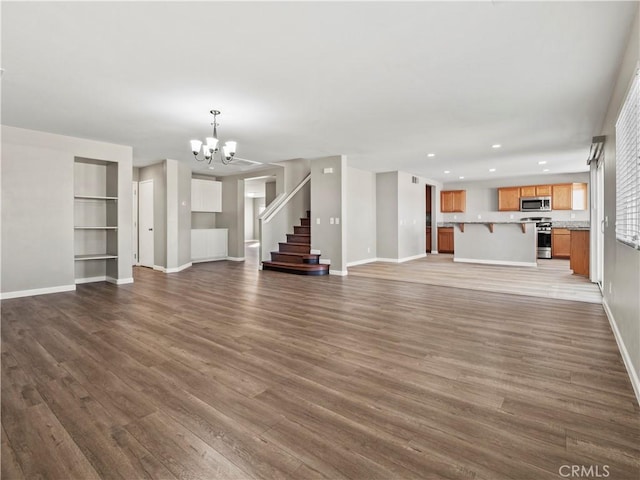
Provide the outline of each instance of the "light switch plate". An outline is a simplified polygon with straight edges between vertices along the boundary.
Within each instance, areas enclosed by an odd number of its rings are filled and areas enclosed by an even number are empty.
[[[320,224],[321,222],[320,223],[320,218],[316,218],[316,224]]]

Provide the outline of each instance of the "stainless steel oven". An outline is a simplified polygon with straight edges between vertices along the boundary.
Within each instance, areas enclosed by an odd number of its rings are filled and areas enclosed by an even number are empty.
[[[550,217],[527,217],[520,220],[525,221],[532,221],[536,222],[537,245],[537,258],[544,259],[551,259],[551,243],[552,239],[551,234],[551,229],[552,225]]]

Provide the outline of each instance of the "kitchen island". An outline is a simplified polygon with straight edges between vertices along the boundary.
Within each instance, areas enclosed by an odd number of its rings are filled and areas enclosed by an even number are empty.
[[[537,267],[537,244],[536,223],[532,221],[475,221],[453,223],[455,249],[453,262],[459,262],[504,265],[525,266]]]

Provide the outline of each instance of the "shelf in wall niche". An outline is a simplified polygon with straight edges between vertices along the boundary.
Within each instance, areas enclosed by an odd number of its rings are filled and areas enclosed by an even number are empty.
[[[107,259],[118,259],[117,255],[113,255],[104,253],[106,254],[91,254],[75,255],[74,258],[77,261],[98,260]]]
[[[110,196],[102,196],[82,195],[74,195],[74,198],[77,199],[98,200],[114,200],[114,201],[118,199],[118,197]]]
[[[119,228],[115,226],[75,226],[74,229],[79,230],[116,230]]]

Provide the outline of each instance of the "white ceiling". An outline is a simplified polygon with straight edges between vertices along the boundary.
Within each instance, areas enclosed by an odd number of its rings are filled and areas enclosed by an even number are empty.
[[[189,163],[194,169],[220,176],[239,170],[217,164],[213,173],[193,160],[188,143],[191,138],[204,138],[210,131],[210,108],[221,109],[219,137],[238,141],[238,157],[264,162],[345,154],[353,167],[376,171],[401,170],[442,181],[457,180],[461,174],[468,180],[542,173],[538,161],[546,160],[549,173],[584,171],[591,138],[600,128],[636,8],[633,2],[492,2],[323,2],[139,2],[2,2],[2,120],[4,124],[134,146],[134,166],[150,165],[168,157]],[[497,151],[490,147],[497,142],[504,146]]]

